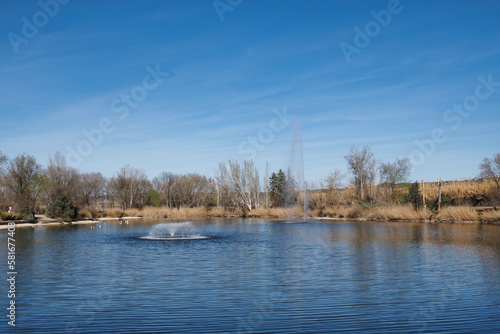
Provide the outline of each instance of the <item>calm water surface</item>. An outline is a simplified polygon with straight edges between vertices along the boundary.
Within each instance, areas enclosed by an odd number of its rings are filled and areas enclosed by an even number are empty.
[[[500,226],[350,222],[293,224],[260,220],[196,220],[189,232],[209,239],[175,241],[141,240],[161,221],[143,220],[121,225],[115,222],[101,224],[101,228],[92,229],[89,225],[64,226],[17,229],[17,324],[15,332],[8,328],[6,314],[8,288],[4,279],[1,284],[3,312],[0,332],[37,333],[321,333],[344,332],[383,333],[500,333]],[[0,231],[0,256],[6,260],[7,231]]]

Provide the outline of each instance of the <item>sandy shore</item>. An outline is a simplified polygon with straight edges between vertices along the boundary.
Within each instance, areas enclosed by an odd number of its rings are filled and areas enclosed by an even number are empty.
[[[123,217],[121,218],[98,218],[94,220],[87,220],[75,221],[70,223],[66,222],[60,222],[56,220],[46,219],[33,223],[22,221],[14,221],[16,228],[25,227],[33,227],[31,228],[47,226],[64,225],[73,225],[92,224],[96,224],[105,221],[115,221],[124,220],[143,219],[143,217]],[[0,222],[0,230],[4,229],[8,229],[8,221]]]

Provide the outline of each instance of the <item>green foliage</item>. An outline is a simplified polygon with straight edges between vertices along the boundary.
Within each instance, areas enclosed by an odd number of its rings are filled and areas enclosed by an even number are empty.
[[[405,204],[410,203],[410,198],[409,193],[404,193],[400,194],[397,194],[394,196],[393,197],[394,202],[402,204]]]
[[[421,207],[423,203],[422,201],[422,197],[420,193],[420,189],[419,184],[420,183],[416,182],[409,187],[408,198],[407,197],[408,203],[412,204],[415,208]]]
[[[120,210],[115,210],[113,213],[114,217],[121,218],[125,216],[125,212]],[[108,215],[106,214],[102,215],[105,217]]]
[[[161,200],[160,195],[156,190],[150,189],[152,190],[149,190],[145,204],[146,206],[159,207],[160,205]]]
[[[441,197],[441,208],[452,205],[453,204],[452,201],[451,197],[446,193],[442,192]],[[438,211],[438,200],[436,197],[436,200],[432,201],[431,200],[427,201],[426,199],[426,204],[430,211],[434,213],[437,213]]]
[[[31,200],[24,197],[18,197],[16,200],[16,206],[15,211],[22,220],[30,221],[31,222],[35,220],[34,213],[34,209]]]
[[[403,183],[399,183],[395,186],[399,189],[409,189],[411,187],[412,183],[405,182]]]
[[[107,213],[102,211],[96,211],[94,210],[90,212],[92,218],[94,219],[98,218],[102,218],[106,216],[103,214]]]
[[[206,204],[205,206],[207,210],[209,210],[213,208],[217,207],[217,199],[215,195],[208,195],[206,199]]]
[[[273,206],[278,207],[293,206],[297,201],[297,195],[295,192],[296,183],[290,172],[290,171],[286,174],[280,169],[278,173],[273,173],[270,178],[269,188],[270,192],[270,198]]]
[[[278,207],[283,207],[285,203],[286,183],[286,177],[284,172],[280,169],[277,174],[273,172],[270,178],[269,185],[270,194],[269,196],[272,202],[273,206]]]
[[[69,198],[64,196],[60,196],[62,197],[57,197],[50,202],[47,208],[47,214],[52,218],[60,218],[66,221],[70,221],[75,219],[78,215],[78,211]]]
[[[92,214],[90,212],[86,211],[80,211],[78,214],[78,219],[88,219],[92,217]]]
[[[4,212],[0,212],[0,218],[4,221],[17,220],[22,219],[22,216],[16,213],[10,212],[12,213]]]
[[[321,207],[318,214],[319,217],[323,217],[324,215],[323,207]]]

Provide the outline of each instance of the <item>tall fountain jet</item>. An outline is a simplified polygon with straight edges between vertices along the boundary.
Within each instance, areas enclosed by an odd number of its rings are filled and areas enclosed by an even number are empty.
[[[292,176],[295,180],[299,189],[303,192],[303,205],[304,213],[303,217],[305,223],[307,220],[307,206],[306,185],[304,175],[304,163],[303,154],[302,137],[300,123],[297,118],[295,125],[290,153],[290,157],[289,170]]]

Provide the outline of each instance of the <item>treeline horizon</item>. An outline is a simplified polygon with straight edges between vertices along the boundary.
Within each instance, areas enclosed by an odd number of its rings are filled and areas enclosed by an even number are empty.
[[[425,203],[419,202],[420,195],[418,186],[409,184],[412,166],[408,158],[400,158],[390,162],[377,162],[368,146],[360,148],[352,147],[345,157],[348,173],[336,170],[315,185],[304,182],[289,168],[271,172],[267,162],[264,173],[260,172],[252,160],[220,162],[214,178],[196,173],[176,174],[165,171],[150,180],[144,170],[125,165],[111,177],[104,177],[101,172],[81,172],[67,165],[65,156],[59,152],[49,156],[48,166],[42,167],[31,154],[22,153],[11,160],[0,152],[0,211],[14,210],[23,220],[34,220],[35,213],[44,213],[53,218],[72,220],[79,218],[79,211],[101,211],[118,207],[122,210],[136,208],[165,206],[171,208],[192,207],[203,207],[207,209],[218,207],[233,211],[240,210],[243,215],[261,207],[270,208],[303,205],[305,200],[309,209],[323,208],[327,206],[360,204],[373,205],[413,204],[417,208]],[[474,205],[483,204],[498,204],[500,191],[500,152],[491,158],[485,158],[478,166],[480,178],[491,181],[486,189],[477,191],[467,199],[462,199],[462,204]],[[301,193],[307,191],[307,200]],[[451,198],[449,204],[456,205]]]

